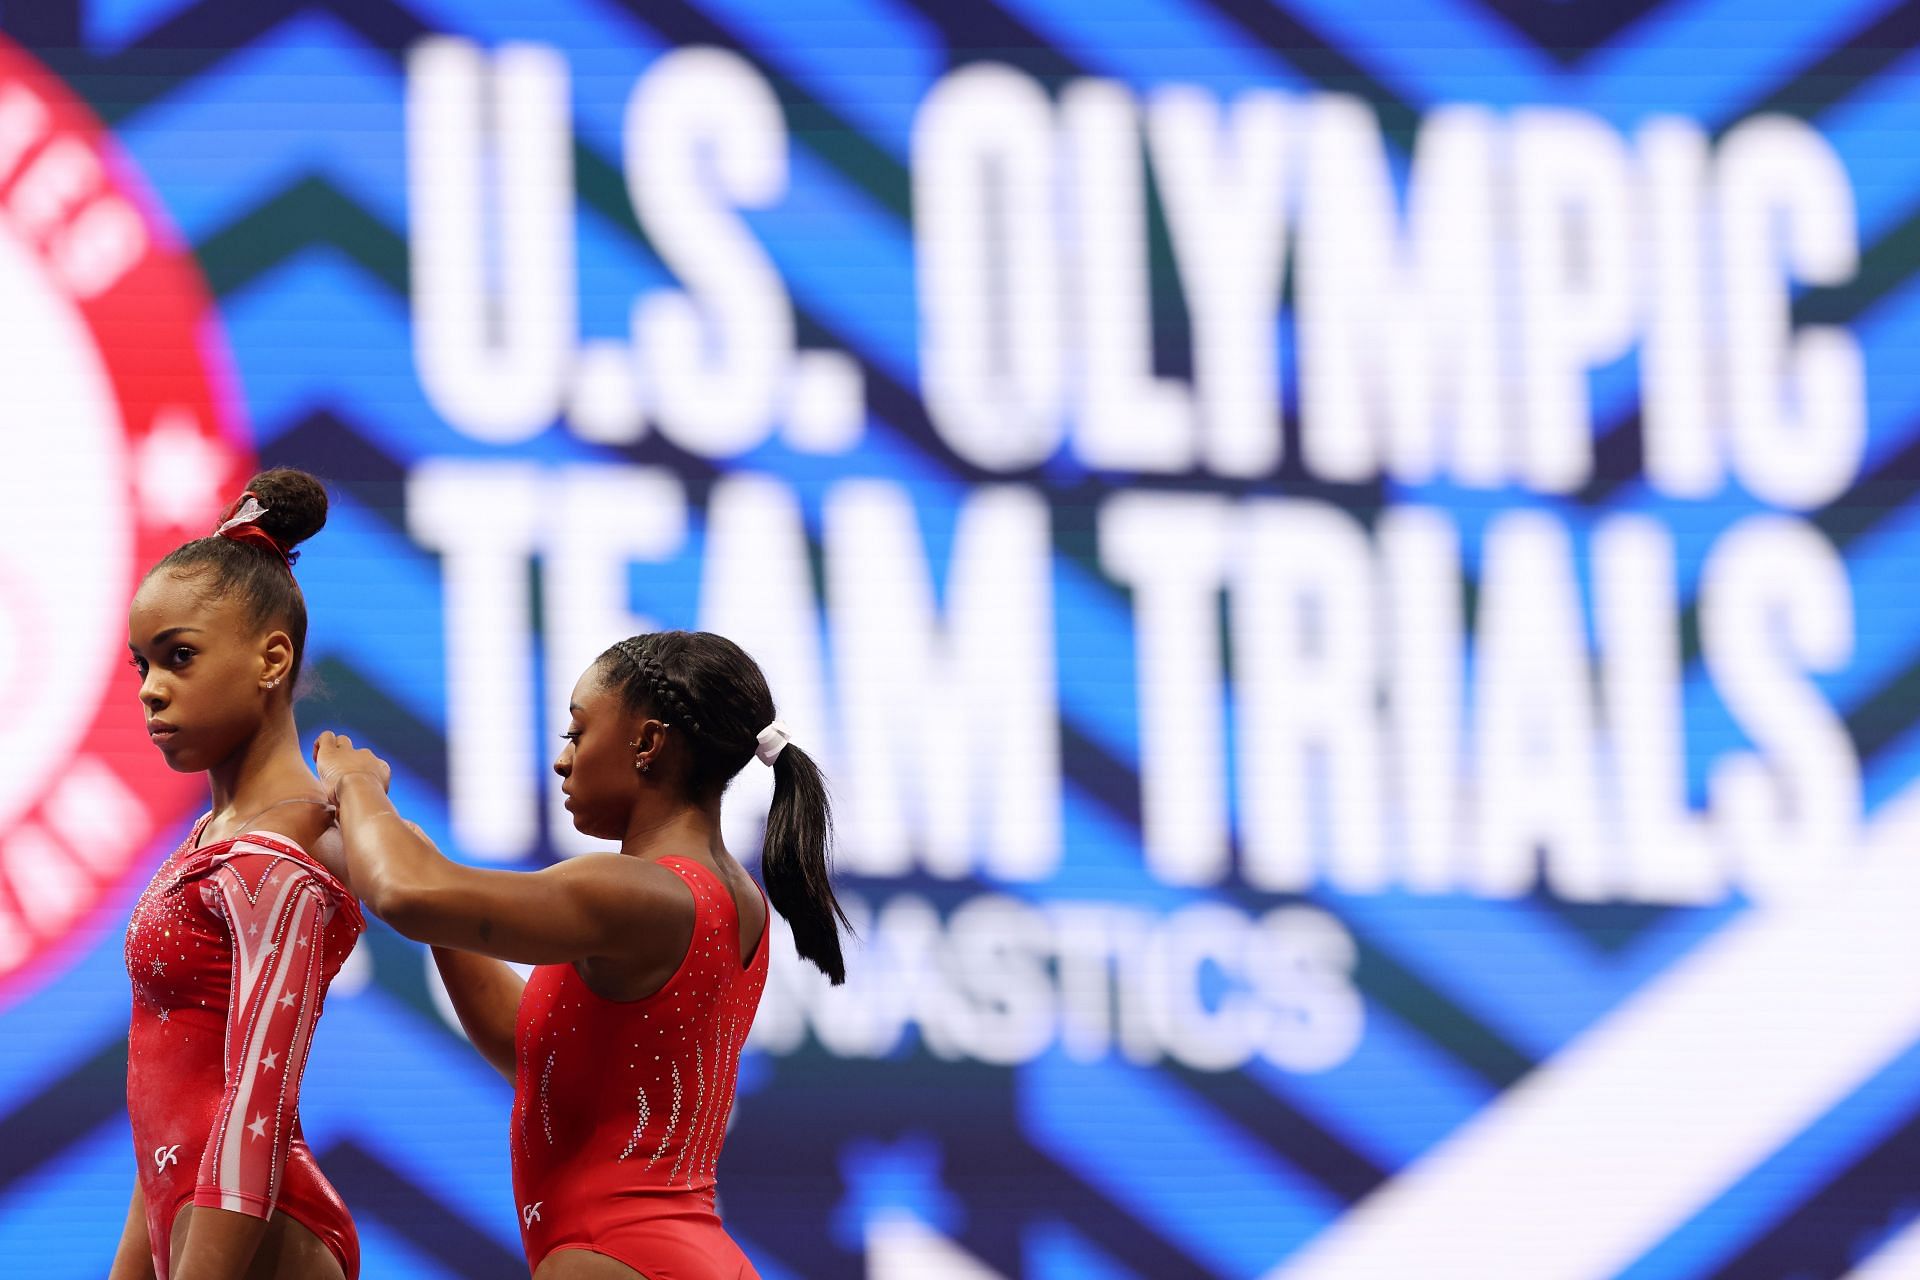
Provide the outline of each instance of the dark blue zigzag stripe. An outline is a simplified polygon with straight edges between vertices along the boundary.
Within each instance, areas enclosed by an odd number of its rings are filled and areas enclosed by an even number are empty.
[[[778,1089],[797,1089],[831,1078],[808,1123],[810,1133],[869,1133],[873,1116],[916,1116],[909,1131],[931,1138],[941,1150],[941,1180],[965,1188],[963,1217],[942,1227],[968,1252],[1006,1276],[1020,1276],[1026,1229],[1037,1219],[1062,1219],[1154,1280],[1218,1280],[1172,1241],[1121,1208],[1025,1137],[1018,1072],[983,1074],[976,1066],[915,1055],[912,1071],[902,1071],[898,1059],[838,1060],[810,1051],[778,1062]],[[857,1274],[859,1264],[840,1249],[833,1229],[849,1188],[839,1175],[801,1181],[786,1171],[795,1163],[788,1136],[756,1120],[757,1097],[741,1099],[740,1122],[728,1136],[720,1182],[730,1198],[729,1216],[746,1235],[792,1242],[794,1256],[848,1259],[843,1270],[822,1270],[825,1275]],[[943,1105],[928,1107],[928,1098],[943,1098]]]
[[[0,1193],[33,1176],[54,1160],[67,1145],[111,1120],[125,1105],[127,1050],[124,1035],[106,1042],[70,1070],[47,1083],[0,1116]]]
[[[165,96],[184,83],[218,73],[219,64],[270,33],[291,16],[314,11],[330,13],[372,45],[394,55],[433,29],[393,0],[203,0],[165,20],[123,49],[101,56],[81,39],[79,9],[58,4],[8,5],[0,27],[80,93],[110,126]]]
[[[455,1274],[473,1280],[488,1280],[523,1273],[526,1266],[524,1256],[504,1250],[490,1235],[453,1210],[430,1190],[417,1184],[364,1147],[350,1139],[338,1141],[316,1153],[316,1158],[357,1217],[375,1220],[423,1254]],[[509,1202],[498,1206],[503,1215],[514,1210]]]
[[[1912,1173],[1920,1164],[1920,1113],[1913,1113],[1870,1150],[1803,1201],[1715,1275],[1722,1280],[1759,1280],[1763,1277],[1842,1276],[1859,1264],[1891,1229],[1920,1215],[1920,1189],[1916,1189]]]

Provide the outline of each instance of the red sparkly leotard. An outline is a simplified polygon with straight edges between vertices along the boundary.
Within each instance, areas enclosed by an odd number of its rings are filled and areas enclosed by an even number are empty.
[[[193,847],[207,820],[204,816],[178,850],[161,866],[133,909],[124,950],[134,994],[129,1040],[127,1096],[156,1276],[168,1280],[171,1230],[177,1213],[187,1202],[267,1218],[279,1209],[314,1233],[339,1260],[348,1280],[358,1273],[358,1241],[346,1206],[321,1173],[301,1134],[297,1110],[300,1079],[327,988],[364,927],[353,895],[295,843],[274,833],[252,832],[198,849]]]
[[[691,858],[660,858],[692,891],[697,919],[686,956],[666,984],[653,995],[626,1003],[596,997],[570,964],[539,966],[525,985],[516,1027],[517,1072],[512,1131],[514,1183],[529,1268],[560,1249],[583,1249],[609,1256],[652,1280],[752,1280],[758,1273],[725,1231],[715,1209],[715,1170],[733,1104],[741,1051],[764,988],[768,966],[765,936],[743,966],[738,914],[732,896],[716,874]]]

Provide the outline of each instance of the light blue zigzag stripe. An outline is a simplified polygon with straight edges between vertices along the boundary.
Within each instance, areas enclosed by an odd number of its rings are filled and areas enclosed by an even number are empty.
[[[415,1184],[432,1188],[437,1199],[512,1253],[521,1248],[512,1191],[507,1134],[512,1088],[450,1029],[424,1023],[423,1016],[375,984],[348,998],[330,998],[316,1036],[302,1087],[301,1120],[310,1145],[319,1150],[348,1139]],[[369,1050],[378,1045],[378,1088],[368,1088]],[[430,1141],[421,1141],[421,1116],[441,1116]],[[424,967],[424,951],[408,950]]]
[[[510,5],[474,5],[463,0],[409,0],[409,7],[423,19],[449,33],[457,33],[493,48],[509,42],[533,42],[557,45],[567,58],[578,132],[603,155],[613,158],[617,168],[622,149],[624,112],[635,81],[653,60],[675,47],[630,14],[602,0],[544,0],[536,12]]]
[[[78,1280],[105,1275],[121,1236],[136,1175],[130,1131],[123,1111],[110,1120],[77,1137],[31,1173],[12,1184],[0,1198],[0,1256],[5,1256],[10,1274],[44,1280]]]
[[[89,47],[100,52],[118,51],[139,38],[156,26],[193,4],[195,0],[89,0],[82,12],[84,37]]]
[[[1855,650],[1853,660],[1841,671],[1820,681],[1821,688],[1833,703],[1850,711],[1858,710],[1888,680],[1911,662],[1920,643],[1920,601],[1913,593],[1914,566],[1920,558],[1920,502],[1908,502],[1851,547],[1846,561],[1855,604]]]
[[[1247,1075],[1270,1092],[1288,1101],[1347,1145],[1389,1173],[1401,1169],[1467,1121],[1495,1097],[1493,1089],[1448,1054],[1439,1050],[1379,1002],[1367,1003],[1365,1030],[1352,1057],[1328,1071],[1291,1073],[1260,1057],[1244,1068]]]
[[[1140,1280],[1138,1273],[1124,1266],[1064,1222],[1044,1220],[1030,1225],[1023,1235],[1022,1250],[1025,1274],[1033,1280]]]
[[[1585,106],[1617,120],[1643,115],[1650,109],[1685,112],[1716,124],[1815,61],[1827,50],[1892,6],[1889,0],[1830,0],[1813,6],[1793,3],[1756,4],[1751,0],[1674,0],[1634,24],[1623,36],[1592,54],[1578,77]]]
[[[624,230],[612,223],[596,208],[578,204],[576,221],[580,334],[585,339],[611,339],[630,343],[632,310],[636,299],[648,292],[679,287],[656,257]]]
[[[326,14],[308,13],[292,18],[266,36],[119,124],[116,134],[163,199],[173,220],[195,241],[229,223],[299,177],[319,173],[392,226],[406,225],[406,183],[401,85],[391,61]]]
[[[1850,548],[1846,562],[1855,604],[1854,653],[1844,669],[1815,679],[1824,696],[1844,713],[1855,713],[1892,677],[1911,663],[1920,638],[1915,633],[1915,605],[1910,596],[1913,557],[1920,548],[1920,504],[1910,504],[1893,513]],[[1687,667],[1684,690],[1690,748],[1716,751],[1745,744],[1744,737],[1728,728],[1696,726],[1695,713],[1708,723],[1722,718],[1724,711],[1716,711],[1717,699],[1702,661]]]
[[[257,439],[267,446],[317,408],[341,407],[380,427],[382,448],[409,460],[444,455],[524,456],[519,449],[577,459],[611,456],[605,449],[581,444],[565,431],[552,430],[525,446],[502,446],[473,441],[447,424],[426,401],[415,362],[408,301],[331,245],[312,245],[298,251],[229,295],[222,303],[226,334],[244,385]],[[591,210],[580,221],[582,336],[625,340],[632,300],[640,290],[666,283],[653,260]],[[325,362],[308,354],[312,332],[363,335],[365,340],[330,345]]]
[[[705,0],[700,7],[763,62],[777,67],[817,99],[857,126],[863,135],[902,161],[908,154],[914,111],[944,69],[945,55],[936,33],[922,16],[890,0],[815,0],[801,8],[776,0]]]
[[[792,186],[780,206],[747,219],[798,303],[820,318],[895,381],[916,392],[919,386],[917,299],[912,241],[898,221],[805,149],[795,147],[791,163]]]
[[[1862,86],[1816,121],[1821,131],[1846,163],[1853,181],[1862,245],[1871,245],[1897,223],[1911,216],[1920,198],[1920,147],[1916,147],[1915,103],[1920,100],[1920,52],[1912,53]]]
[[[1565,96],[1566,75],[1525,38],[1469,0],[1388,0],[1384,3],[1354,5],[1335,0],[1290,0],[1285,6],[1339,51],[1381,79],[1395,94],[1421,109],[1456,100],[1504,106],[1559,101]]]
[[[308,663],[327,657],[344,661],[410,715],[444,735],[447,676],[444,664],[444,610],[438,574],[430,554],[361,507],[348,493],[332,492],[327,527],[303,555],[298,572],[311,617]]]
[[[1462,894],[1430,897],[1394,892],[1384,894],[1328,897],[1329,906],[1451,1000],[1536,1060],[1551,1054],[1726,921],[1737,909],[1724,907],[1672,913],[1656,933],[1614,955],[1602,953],[1542,910],[1522,902],[1491,901]]]
[[[0,1115],[8,1114],[55,1076],[71,1070],[108,1043],[128,1034],[131,1000],[123,948],[125,924],[134,903],[154,871],[184,837],[189,822],[184,818],[169,824],[135,860],[127,882],[113,898],[98,905],[91,941],[83,935],[70,936],[64,943],[69,957],[83,945],[88,948],[62,973],[6,1010],[7,1022],[34,1027],[32,1038],[0,1037]]]
[[[1920,432],[1920,374],[1914,370],[1908,353],[1920,348],[1920,281],[1878,301],[1850,326],[1863,351],[1867,370],[1867,440],[1857,474],[1864,477],[1881,469]],[[1602,514],[1640,513],[1659,517],[1674,535],[1683,599],[1692,601],[1703,559],[1721,532],[1740,518],[1770,510],[1730,477],[1728,486],[1705,502],[1672,499],[1653,490],[1643,476],[1636,476],[1620,489]],[[1466,491],[1435,486],[1398,490],[1408,501],[1466,501]]]
[[[1094,74],[1117,78],[1141,93],[1174,81],[1199,81],[1218,94],[1229,95],[1256,88],[1306,91],[1314,87],[1273,52],[1250,43],[1247,36],[1203,5],[1187,0],[1125,0],[1121,3],[1101,3],[1097,0],[1005,0],[1004,6]]]
[[[1920,776],[1920,723],[1916,723],[1890,740],[1865,767],[1863,782],[1867,811],[1873,812]]]
[[[1121,1208],[1225,1278],[1250,1280],[1329,1223],[1342,1209],[1330,1196],[1201,1103],[1155,1073],[1114,1062],[1080,1065],[1053,1052],[1017,1071],[1020,1125],[1034,1142]]]
[[[1855,706],[1880,682],[1909,662],[1920,639],[1909,626],[1909,569],[1917,536],[1915,503],[1888,517],[1848,548],[1847,564],[1856,604],[1855,653],[1846,669],[1820,683],[1843,706]],[[1859,329],[1864,346],[1884,356],[1870,360],[1869,441],[1862,473],[1877,471],[1920,430],[1920,377],[1903,365],[1901,353],[1920,348],[1920,289],[1912,289],[1877,307]],[[1701,663],[1695,662],[1686,673],[1690,735],[1696,710],[1706,714],[1713,699]],[[1697,565],[1690,561],[1682,566],[1688,571],[1686,597],[1691,600],[1697,583]],[[1763,509],[1740,494],[1743,514]],[[1634,497],[1646,501],[1645,487],[1636,481]]]
[[[520,445],[497,445],[474,440],[447,424],[427,403],[412,356],[412,336],[405,302],[332,246],[313,246],[284,261],[225,299],[224,323],[262,449],[270,450],[278,435],[317,409],[337,409],[381,427],[380,450],[404,463],[445,456],[561,461],[605,460],[610,452],[581,442],[565,430],[549,430]],[[310,336],[317,331],[353,337],[328,347],[325,361],[313,358]]]
[[[1403,0],[1385,5],[1353,6],[1334,0],[1297,0],[1290,7],[1410,102],[1426,108],[1448,101],[1482,102],[1499,107],[1560,103],[1584,107],[1623,125],[1657,112],[1684,112],[1716,124],[1819,56],[1822,51],[1886,8],[1889,0],[1848,0],[1826,5],[1756,5],[1735,0],[1675,0],[1590,56],[1585,68],[1564,72],[1533,47],[1529,38],[1462,0]]]

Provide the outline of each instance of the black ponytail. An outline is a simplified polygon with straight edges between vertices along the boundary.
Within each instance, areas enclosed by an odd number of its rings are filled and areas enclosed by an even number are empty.
[[[845,972],[838,927],[852,928],[830,884],[828,853],[831,836],[831,808],[824,778],[813,759],[789,742],[773,761],[774,789],[765,832],[761,869],[770,902],[791,925],[797,953],[814,963],[836,986],[844,982]]]
[[[596,665],[622,692],[628,710],[648,709],[685,733],[691,757],[689,784],[693,799],[702,800],[722,792],[730,779],[756,757],[758,733],[776,719],[772,697],[760,668],[736,643],[714,633],[674,631],[645,634],[620,641],[603,653]],[[775,757],[773,797],[764,836],[762,871],[769,902],[791,926],[797,952],[818,967],[836,986],[845,980],[845,968],[838,930],[852,928],[833,890],[830,878],[831,808],[824,777],[812,758],[790,743]]]

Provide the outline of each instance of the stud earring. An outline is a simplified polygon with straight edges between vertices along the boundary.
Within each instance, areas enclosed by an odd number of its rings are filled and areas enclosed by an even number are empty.
[[[266,687],[270,689],[276,688],[281,682],[281,678],[276,677],[276,678],[268,682]]]

